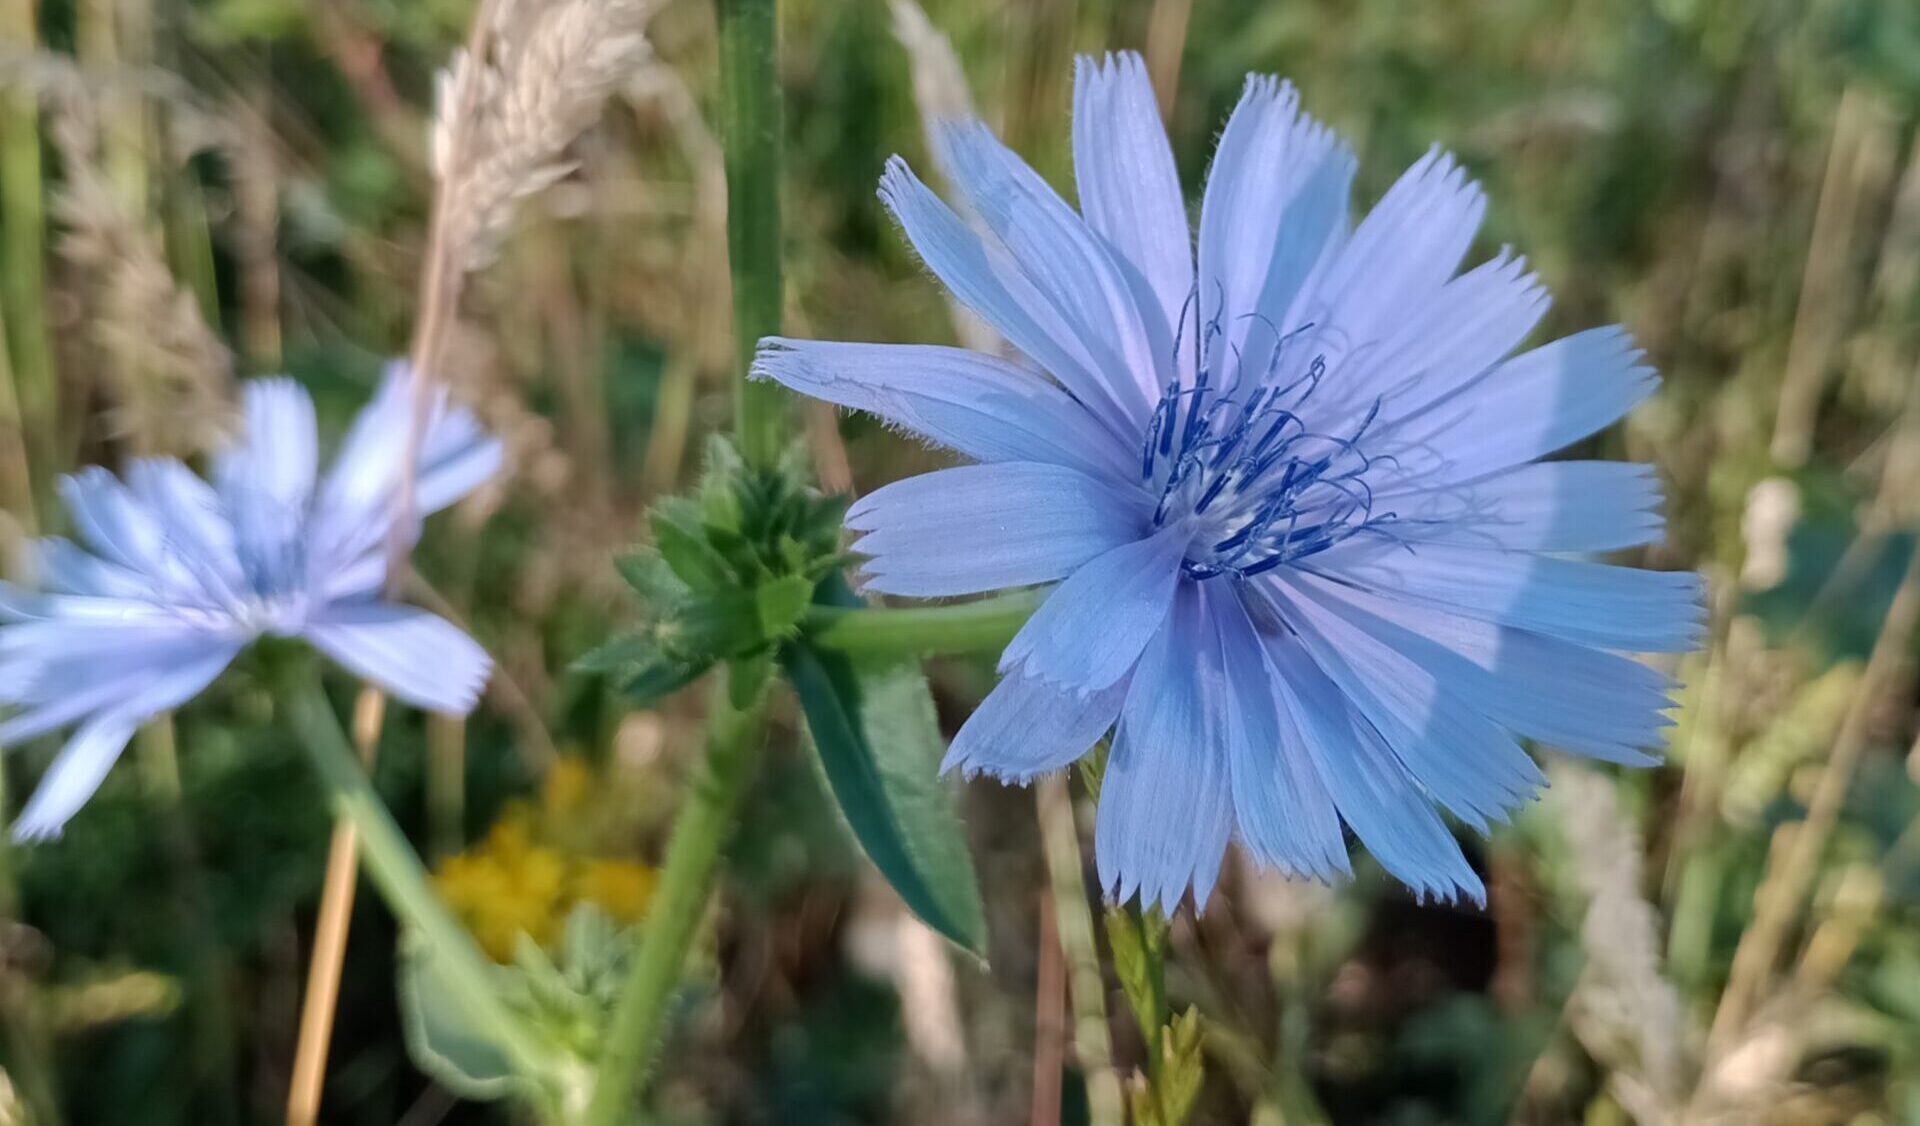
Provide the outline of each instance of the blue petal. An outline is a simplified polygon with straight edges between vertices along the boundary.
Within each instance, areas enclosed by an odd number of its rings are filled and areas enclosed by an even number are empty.
[[[11,829],[11,836],[18,843],[58,837],[67,821],[92,796],[139,726],[138,721],[114,711],[95,716],[82,725],[52,763]]]
[[[1236,819],[1243,842],[1258,862],[1294,874],[1330,881],[1350,874],[1339,815],[1325,784],[1303,744],[1292,717],[1280,710],[1273,681],[1275,674],[1238,593],[1208,588],[1208,614],[1216,632],[1227,689],[1222,714]]]
[[[170,550],[166,530],[157,518],[113,475],[100,467],[89,467],[60,481],[60,490],[76,531],[98,557],[146,580],[150,584],[173,592],[194,584]],[[91,577],[99,583],[111,581],[97,570]],[[128,590],[128,582],[109,583]],[[85,571],[84,565],[75,565],[75,571]]]
[[[384,558],[395,515],[395,494],[402,481],[406,452],[412,444],[417,385],[405,363],[390,363],[380,389],[352,424],[322,488],[312,531],[316,569],[325,597],[339,599],[369,592],[384,582]],[[428,389],[423,431],[419,438],[413,514],[424,517],[447,507],[497,475],[503,462],[503,446],[485,431],[471,412],[452,404],[444,386]]]
[[[1525,269],[1525,261],[1505,253],[1445,283],[1430,301],[1408,311],[1373,348],[1353,354],[1336,380],[1331,380],[1316,410],[1322,426],[1338,433],[1347,430],[1379,400],[1384,434],[1394,422],[1410,417],[1480,377],[1513,352],[1536,327],[1551,302],[1535,276]]]
[[[1076,59],[1073,134],[1075,173],[1081,212],[1088,226],[1119,252],[1152,342],[1163,384],[1173,378],[1171,336],[1194,286],[1192,233],[1175,164],[1144,61],[1136,52],[1109,54],[1103,62],[1084,55]]]
[[[1696,647],[1704,632],[1703,593],[1699,576],[1689,572],[1660,572],[1515,552],[1423,543],[1409,546],[1382,542],[1373,537],[1355,537],[1303,562],[1308,570],[1410,603],[1430,605],[1462,615],[1540,633],[1582,645],[1625,652],[1686,652]]]
[[[204,638],[120,639],[131,644],[131,648],[45,656],[35,654],[6,660],[1,666],[9,682],[0,692],[0,703],[20,709],[0,723],[0,745],[14,745],[54,731],[133,698],[164,671],[182,661],[204,654],[208,644]]]
[[[984,772],[1006,781],[1024,784],[1041,775],[1067,767],[1082,756],[1106,733],[1118,716],[1129,683],[1126,678],[1111,687],[1086,696],[1062,690],[1017,673],[1003,678],[959,728],[941,768],[943,772],[959,769],[969,776]]]
[[[1269,588],[1280,616],[1296,633],[1304,650],[1386,742],[1415,781],[1442,806],[1478,830],[1505,819],[1511,810],[1536,796],[1547,780],[1536,764],[1509,734],[1463,701],[1459,688],[1375,635],[1379,624],[1355,607],[1325,598],[1305,583],[1278,578]]]
[[[1484,906],[1485,887],[1466,861],[1455,838],[1371,725],[1354,713],[1340,693],[1291,634],[1267,635],[1267,649],[1276,674],[1274,682],[1283,711],[1291,718],[1306,751],[1325,780],[1343,818],[1386,871],[1427,898],[1450,899],[1459,895]]]
[[[49,593],[153,601],[165,597],[161,583],[155,576],[139,572],[101,558],[64,539],[49,537],[35,541],[31,549],[34,573],[40,589]]]
[[[229,601],[241,595],[245,581],[233,527],[217,492],[183,464],[173,459],[141,459],[128,469],[127,485],[160,524],[173,554],[203,595],[211,599]]]
[[[1358,589],[1299,575],[1294,584],[1363,611],[1367,629],[1381,642],[1443,678],[1465,703],[1518,735],[1573,752],[1630,765],[1648,765],[1658,761],[1643,750],[1660,746],[1671,721],[1664,717],[1675,683],[1659,671],[1624,657],[1516,629],[1394,601]]]
[[[1380,340],[1436,300],[1469,249],[1485,212],[1485,197],[1449,154],[1435,148],[1408,169],[1365,217],[1327,271],[1317,296],[1328,305],[1325,318],[1316,318],[1318,338],[1325,340],[1337,334],[1356,346]]]
[[[1171,355],[1171,339],[1163,336],[1159,350],[1117,254],[1024,161],[1001,143],[983,123],[950,123],[937,130],[935,139],[945,153],[953,184],[1008,252],[1019,271],[1095,360],[1103,391],[1127,417],[1143,421],[1160,391],[1151,373]]]
[[[1181,583],[1171,612],[1142,655],[1126,699],[1102,781],[1095,828],[1097,865],[1102,889],[1121,902],[1139,894],[1143,908],[1157,905],[1170,915],[1191,885],[1196,908],[1203,908],[1218,876],[1232,824],[1232,807],[1221,725],[1229,699],[1218,652],[1203,614],[1198,583]]]
[[[1414,417],[1397,423],[1390,432],[1395,454],[1408,474],[1431,474],[1436,481],[1467,481],[1550,454],[1611,424],[1652,393],[1658,383],[1656,372],[1641,363],[1642,355],[1622,328],[1589,329],[1514,357]]]
[[[272,378],[247,381],[243,389],[244,433],[240,446],[221,455],[221,476],[242,475],[248,488],[286,507],[303,507],[311,496],[317,473],[318,443],[313,404],[305,389],[289,378]]]
[[[1300,111],[1298,94],[1292,85],[1264,76],[1250,76],[1220,140],[1205,186],[1199,240],[1198,314],[1186,328],[1189,347],[1203,326],[1217,326],[1217,356],[1238,354],[1249,372],[1264,371],[1275,345],[1275,336],[1299,328],[1298,302],[1316,265],[1343,239],[1355,158],[1328,129]]]
[[[893,483],[856,502],[847,515],[847,527],[865,533],[851,549],[870,558],[862,567],[866,588],[879,592],[923,597],[967,594],[1057,581],[1102,553],[1142,539],[1151,520],[1152,502],[1140,489],[1118,489],[1072,469],[1035,462],[1007,462],[945,469]]]
[[[106,676],[94,683],[69,683],[70,690],[106,700],[86,720],[56,758],[12,829],[16,839],[29,840],[58,835],[67,820],[89,799],[139,724],[200,694],[231,662],[241,648],[238,643],[208,639],[189,649],[147,651],[144,666],[122,665],[117,676]],[[0,742],[27,737],[10,731],[0,735]]]
[[[1060,382],[1067,392],[1100,418],[1121,442],[1135,441],[1146,405],[1121,407],[1101,358],[1011,260],[1004,248],[990,249],[896,157],[882,176],[880,195],[929,269],[935,273],[956,299],[974,311],[998,333]],[[1130,377],[1119,392],[1137,400],[1142,395]]]
[[[489,656],[467,634],[443,619],[420,610],[381,602],[328,606],[309,621],[303,634],[315,647],[351,671],[371,681],[403,701],[421,708],[452,715],[467,715],[476,704],[493,667]]]
[[[1390,530],[1396,538],[1419,543],[1447,543],[1461,546],[1549,552],[1602,552],[1660,541],[1664,526],[1658,477],[1651,467],[1635,463],[1600,461],[1562,461],[1531,463],[1468,483],[1402,491],[1385,489],[1374,494],[1373,511],[1396,514]]]
[[[1040,374],[994,357],[962,349],[933,346],[838,343],[771,338],[762,341],[751,374],[772,379],[799,393],[872,414],[980,462],[1045,461],[1125,480],[1137,479],[1139,451],[1121,442],[1083,406]]]
[[[1028,676],[1087,695],[1112,685],[1125,676],[1166,617],[1180,574],[1179,566],[1192,533],[1171,526],[1146,539],[1114,549],[1090,561],[1059,585],[1008,645],[998,666],[1004,675],[1022,667]]]
[[[213,476],[234,529],[237,547],[251,584],[259,593],[274,594],[305,587],[304,535],[317,469],[317,436],[312,402],[302,387],[290,379],[276,378],[249,381],[244,390],[245,431],[240,444],[216,457]]]

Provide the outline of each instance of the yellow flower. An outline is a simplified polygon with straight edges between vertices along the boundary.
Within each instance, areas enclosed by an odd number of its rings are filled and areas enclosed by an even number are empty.
[[[553,938],[569,907],[567,860],[554,850],[534,842],[523,813],[510,809],[477,847],[443,862],[435,878],[436,886],[452,910],[462,919],[484,950],[497,961],[509,961],[521,933],[543,944]]]
[[[492,959],[509,962],[522,934],[545,946],[557,938],[574,907],[583,902],[593,903],[618,923],[631,924],[644,917],[658,876],[654,868],[632,861],[580,854],[556,846],[552,839],[573,840],[562,829],[579,824],[580,816],[597,792],[597,778],[580,759],[558,761],[544,781],[538,807],[522,802],[510,803],[483,839],[463,853],[443,860],[433,877],[437,890]]]
[[[631,861],[597,859],[586,862],[576,883],[576,900],[596,904],[618,923],[629,924],[639,921],[644,915],[651,901],[657,881],[657,872],[654,868]]]
[[[565,816],[579,811],[593,793],[596,783],[591,767],[582,759],[570,756],[558,759],[548,771],[542,785],[542,808],[549,816]]]

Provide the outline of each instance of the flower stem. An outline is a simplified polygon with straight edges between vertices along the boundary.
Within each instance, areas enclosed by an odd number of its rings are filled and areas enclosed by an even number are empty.
[[[962,604],[904,608],[848,608],[816,605],[808,610],[802,629],[820,647],[844,652],[888,656],[917,656],[993,651],[1004,647],[1039,607],[1043,594],[1037,591],[1020,591]]]
[[[628,1120],[628,1107],[656,1053],[672,996],[696,931],[711,898],[722,849],[730,837],[763,743],[763,709],[768,675],[764,663],[729,667],[715,688],[707,720],[706,746],[692,788],[676,819],[657,889],[610,1023],[584,1126],[612,1126]],[[743,370],[761,337],[779,333],[783,306],[779,196],[781,109],[777,73],[777,0],[718,0],[728,240],[736,347]],[[784,441],[785,397],[775,385],[742,379],[736,384],[735,443],[749,466],[771,468],[778,462]]]
[[[716,684],[709,715],[705,752],[690,791],[674,825],[661,877],[605,1040],[605,1046],[585,1126],[614,1126],[627,1120],[629,1102],[656,1054],[669,1002],[700,920],[706,913],[722,849],[729,838],[763,744],[762,716],[766,687],[764,678],[752,693],[753,702],[744,709],[733,708],[726,679],[744,673],[736,667]]]
[[[0,346],[11,354],[1,366],[11,378],[9,412],[3,423],[19,428],[5,438],[18,446],[8,452],[15,464],[7,468],[21,479],[9,483],[16,495],[37,492],[43,509],[56,460],[57,371],[47,324],[44,248],[45,232],[44,190],[38,98],[31,91],[10,89],[0,94],[0,226],[7,234],[0,259],[0,294],[6,313],[6,338]],[[40,45],[34,0],[0,0],[0,46],[28,57]],[[32,522],[33,508],[13,509]]]
[[[468,1020],[511,1060],[517,1072],[535,1081],[553,1073],[551,1052],[534,1039],[497,993],[490,968],[475,942],[432,892],[423,865],[375,790],[310,663],[302,661],[299,672],[287,680],[283,700],[340,821],[353,827],[360,839],[360,854],[369,877],[397,918],[431,949]]]
[[[729,257],[732,280],[737,357],[743,368],[751,359],[760,339],[780,332],[783,300],[779,182],[782,120],[777,71],[777,0],[719,0],[717,5],[723,90],[721,123],[725,155]],[[773,382],[741,380],[737,385],[735,422],[740,452],[749,465],[766,469],[778,460],[784,441],[785,394]]]

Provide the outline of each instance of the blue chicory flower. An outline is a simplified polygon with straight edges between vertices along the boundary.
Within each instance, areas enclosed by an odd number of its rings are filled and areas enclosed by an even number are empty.
[[[1175,168],[1141,59],[1080,60],[1073,113],[1078,213],[978,122],[946,125],[937,140],[968,219],[943,204],[897,157],[888,164],[879,193],[930,270],[1020,353],[1014,360],[947,347],[765,340],[755,371],[800,392],[875,415],[978,462],[902,480],[859,500],[847,515],[872,591],[931,598],[1058,582],[1000,659],[1001,681],[956,735],[946,766],[1020,782],[1067,766],[1115,728],[1096,818],[1097,863],[1107,893],[1172,908],[1190,887],[1203,905],[1234,835],[1261,863],[1328,881],[1349,873],[1343,822],[1391,873],[1426,896],[1485,898],[1440,810],[1481,831],[1538,792],[1545,780],[1520,738],[1613,762],[1646,763],[1665,725],[1670,679],[1620,653],[1688,650],[1701,632],[1698,580],[1568,557],[1650,543],[1661,536],[1658,484],[1647,467],[1613,462],[1537,460],[1609,425],[1655,389],[1656,377],[1619,327],[1587,331],[1512,356],[1542,318],[1548,300],[1521,260],[1506,253],[1458,274],[1485,210],[1482,192],[1438,149],[1417,161],[1355,227],[1347,215],[1355,157],[1331,132],[1302,113],[1291,85],[1253,76],[1217,145],[1201,208],[1196,253]]]
[[[0,582],[0,705],[13,711],[0,725],[1,747],[77,723],[12,830],[20,840],[54,836],[96,789],[139,725],[201,693],[256,637],[301,637],[342,665],[412,705],[456,715],[471,711],[492,669],[488,654],[461,630],[435,615],[382,600],[388,549],[414,408],[414,385],[404,365],[396,364],[346,437],[329,474],[319,481],[315,409],[303,388],[288,379],[252,380],[244,390],[244,436],[214,460],[211,484],[174,459],[138,460],[121,480],[98,466],[62,480],[62,495],[81,543],[46,538],[35,545],[42,590],[33,592]],[[503,451],[472,416],[436,391],[418,447],[415,507],[421,515],[446,507],[498,473]]]

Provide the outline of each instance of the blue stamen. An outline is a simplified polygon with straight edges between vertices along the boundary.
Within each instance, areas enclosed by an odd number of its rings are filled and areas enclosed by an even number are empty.
[[[1142,480],[1157,486],[1154,527],[1175,519],[1204,520],[1203,530],[1182,569],[1192,578],[1257,575],[1324,551],[1348,537],[1396,519],[1393,513],[1374,514],[1373,486],[1363,478],[1376,461],[1391,461],[1390,455],[1369,455],[1361,444],[1379,418],[1382,402],[1377,398],[1347,436],[1309,430],[1298,410],[1316,391],[1327,370],[1326,356],[1315,356],[1303,373],[1281,388],[1270,383],[1286,344],[1311,325],[1282,336],[1264,316],[1255,315],[1277,338],[1265,378],[1240,395],[1203,361],[1222,332],[1218,315],[1201,326],[1197,313],[1196,365],[1191,383],[1169,382],[1149,419],[1141,449]],[[1197,288],[1183,307],[1175,354],[1184,336],[1186,309],[1197,306]]]

